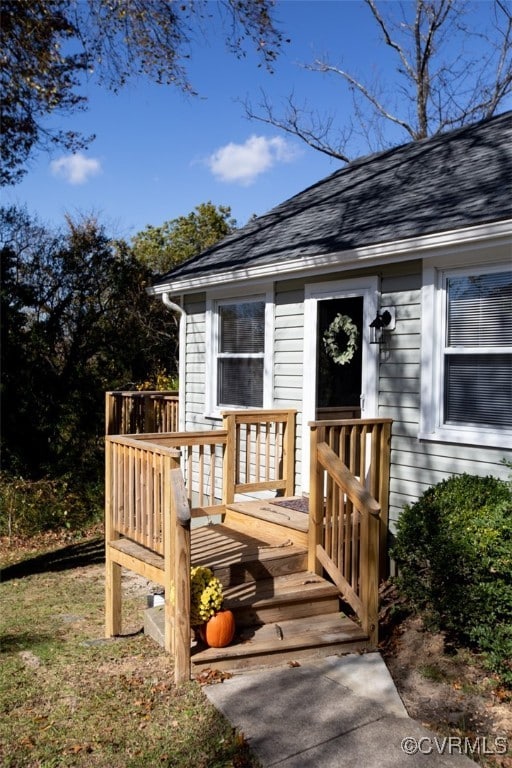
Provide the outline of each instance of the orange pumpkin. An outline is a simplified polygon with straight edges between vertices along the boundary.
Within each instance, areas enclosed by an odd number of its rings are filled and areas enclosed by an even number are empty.
[[[221,610],[209,619],[204,628],[204,640],[210,647],[218,648],[227,646],[233,639],[235,631],[235,621],[233,613],[229,610]]]

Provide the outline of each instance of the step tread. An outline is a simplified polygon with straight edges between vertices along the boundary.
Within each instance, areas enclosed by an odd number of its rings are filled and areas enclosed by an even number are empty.
[[[232,586],[224,588],[225,605],[232,610],[244,607],[258,608],[278,604],[309,601],[326,597],[335,597],[339,594],[337,587],[320,576],[308,571],[303,571],[272,578]]]
[[[295,530],[303,532],[308,532],[309,517],[307,513],[299,511],[296,509],[282,505],[281,502],[285,501],[293,503],[301,501],[300,497],[293,497],[285,499],[279,499],[279,504],[273,503],[273,500],[260,500],[230,503],[227,508],[242,514]]]
[[[265,535],[265,538],[252,536],[223,524],[212,524],[192,530],[191,543],[191,560],[193,565],[200,564],[213,568],[220,567],[257,560],[264,562],[279,557],[286,557],[291,554],[303,554],[308,550],[303,546],[295,544],[284,536]]]
[[[199,647],[193,650],[191,659],[193,663],[202,665],[246,657],[263,656],[267,654],[278,654],[282,652],[295,651],[338,645],[348,644],[369,639],[361,627],[344,615],[331,613],[310,618],[298,618],[244,629],[238,633],[231,645],[220,649]]]

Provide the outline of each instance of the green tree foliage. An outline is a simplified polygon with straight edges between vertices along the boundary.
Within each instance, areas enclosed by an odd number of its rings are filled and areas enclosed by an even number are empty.
[[[132,240],[133,253],[137,259],[154,273],[163,274],[178,264],[200,253],[233,231],[237,223],[231,216],[231,208],[227,206],[216,206],[210,202],[199,204],[190,214],[165,222],[157,227],[150,225],[136,235]]]
[[[101,469],[104,426],[104,390],[119,388],[170,365],[177,341],[175,320],[160,303],[149,298],[145,290],[151,276],[149,270],[136,259],[125,244],[112,241],[95,219],[68,220],[65,232],[52,232],[31,219],[25,211],[11,208],[0,210],[0,228],[2,339],[2,452],[4,467],[34,479],[47,475],[57,477],[68,473],[97,476]]]
[[[74,132],[51,128],[46,119],[50,114],[66,114],[85,106],[86,98],[77,91],[85,77],[94,77],[102,84],[115,91],[133,77],[142,76],[160,84],[170,84],[190,93],[195,92],[188,80],[186,67],[194,42],[223,30],[228,47],[238,56],[243,56],[247,39],[254,44],[264,63],[270,68],[280,49],[282,38],[271,17],[272,0],[220,0],[213,4],[205,0],[68,0],[3,0],[0,13],[0,86],[2,134],[0,179],[2,184],[17,183],[26,171],[26,162],[36,149],[58,146],[74,151],[88,143],[92,137],[84,137]]]

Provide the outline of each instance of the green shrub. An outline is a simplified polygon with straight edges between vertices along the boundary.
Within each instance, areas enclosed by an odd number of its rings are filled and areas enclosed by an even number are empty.
[[[102,513],[102,490],[93,485],[74,485],[68,478],[52,479],[44,479],[33,481],[3,473],[0,476],[0,536],[30,536],[44,531],[61,529],[78,530],[99,519]]]
[[[398,586],[413,607],[424,616],[427,624],[445,630],[460,642],[477,648],[484,653],[487,666],[500,674],[506,684],[512,685],[512,492],[509,484],[494,477],[479,477],[463,474],[444,481],[428,489],[416,503],[405,507],[398,522],[396,540],[391,552],[399,568]]]

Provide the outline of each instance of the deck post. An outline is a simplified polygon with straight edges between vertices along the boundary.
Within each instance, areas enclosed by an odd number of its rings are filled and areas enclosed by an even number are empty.
[[[322,573],[322,567],[317,557],[317,546],[322,544],[323,532],[324,502],[323,479],[323,471],[317,456],[317,450],[318,444],[325,441],[325,427],[310,424],[310,438],[311,442],[310,459],[310,475],[309,520],[308,570],[319,575]]]
[[[360,577],[361,581],[360,588],[361,601],[364,609],[364,615],[362,619],[363,628],[368,635],[373,647],[377,647],[378,641],[378,591],[379,575],[380,517],[378,513],[368,511],[361,528],[361,558]]]
[[[105,435],[116,434],[116,427],[119,420],[118,413],[118,399],[115,392],[105,392]]]
[[[156,405],[152,395],[145,395],[143,399],[142,426],[142,431],[145,433],[152,433],[156,432],[156,421],[155,417]]]
[[[175,536],[174,531],[176,524],[173,491],[171,479],[173,470],[172,465],[163,456],[164,466],[163,470],[164,482],[163,528],[164,562],[164,648],[167,653],[175,654],[175,631],[176,597],[174,593],[174,578]]]
[[[190,509],[182,474],[179,469],[173,469],[170,473],[171,505],[171,516],[174,539],[174,556],[172,566],[173,571],[174,601],[173,609],[174,617],[173,625],[174,631],[174,639],[173,643],[175,684],[179,685],[190,680],[190,645],[191,637],[190,614],[190,568],[191,562],[190,539]],[[169,600],[166,594],[166,608]]]
[[[105,637],[110,637],[119,635],[121,631],[122,621],[121,590],[121,566],[111,560],[108,543],[119,538],[119,534],[115,530],[113,522],[113,515],[114,511],[113,504],[114,491],[113,486],[113,445],[107,438],[105,442],[105,483],[106,487],[105,502],[105,540],[106,544],[105,551],[106,568],[105,575],[105,602],[106,606],[105,629]]]
[[[295,419],[296,415],[294,410],[287,411],[287,418],[284,427],[283,454],[283,464],[285,475],[286,486],[285,491],[285,496],[293,496],[295,492]]]
[[[234,490],[236,482],[237,454],[237,436],[236,413],[225,413],[223,416],[223,429],[227,431],[227,437],[223,461],[223,479],[222,502],[224,506],[234,502]]]
[[[379,563],[380,561],[379,576],[380,580],[385,580],[389,575],[388,529],[389,523],[389,502],[390,480],[391,437],[392,423],[390,419],[389,421],[383,424],[380,436],[380,456],[378,500],[381,506],[380,528]]]

